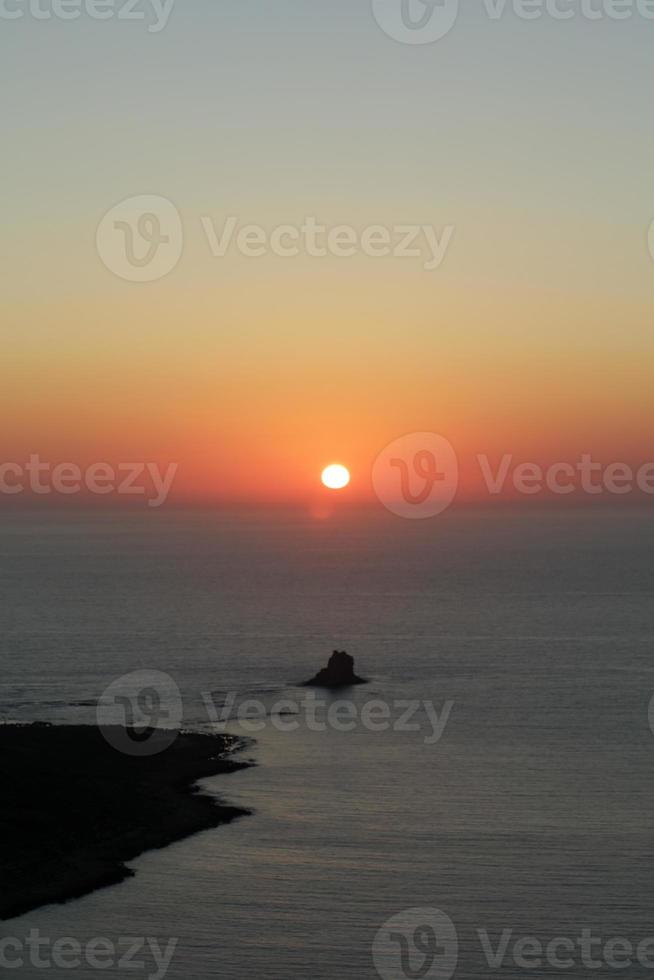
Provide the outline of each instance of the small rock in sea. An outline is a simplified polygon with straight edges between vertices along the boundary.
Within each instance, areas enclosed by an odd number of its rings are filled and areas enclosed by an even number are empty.
[[[354,658],[344,651],[334,650],[328,662],[327,667],[322,669],[310,680],[306,682],[304,686],[320,686],[328,688],[336,688],[366,683],[365,679],[358,677],[354,672]]]

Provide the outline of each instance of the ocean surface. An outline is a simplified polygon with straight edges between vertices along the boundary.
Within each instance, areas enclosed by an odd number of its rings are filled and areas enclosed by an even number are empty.
[[[139,669],[169,673],[182,693],[185,727],[211,729],[210,709],[254,699],[269,712],[256,734],[235,721],[226,730],[252,737],[240,754],[257,766],[204,783],[209,792],[253,809],[253,815],[137,859],[134,879],[63,906],[45,908],[2,925],[2,935],[23,938],[31,928],[48,937],[107,938],[124,950],[127,936],[179,941],[166,975],[173,979],[368,980],[381,974],[385,980],[407,977],[654,976],[635,956],[625,969],[610,965],[603,944],[619,936],[636,945],[654,934],[654,740],[647,713],[654,690],[654,521],[646,509],[454,509],[431,521],[409,521],[378,513],[346,512],[321,522],[295,512],[5,513],[0,517],[0,719],[94,722],[98,697],[114,679]],[[378,932],[391,917],[414,908],[439,910],[451,919],[457,938],[456,960],[427,962],[410,929],[410,970],[398,969],[380,946]],[[348,650],[370,683],[347,694],[353,707],[333,709],[355,724],[314,724],[307,714],[308,689],[296,686],[323,666],[333,648]],[[575,946],[585,927],[603,940],[592,948],[599,967],[588,967],[577,947],[565,968],[548,959],[529,970],[513,944],[523,937],[568,938]],[[146,950],[141,968],[51,970],[49,974],[83,978],[156,976],[156,966]],[[493,971],[479,932],[496,948],[503,930],[511,930],[503,962]],[[27,964],[10,975],[39,978],[44,971]],[[323,696],[316,720],[339,695]],[[408,727],[398,717],[419,701]],[[419,926],[432,912],[408,915]]]

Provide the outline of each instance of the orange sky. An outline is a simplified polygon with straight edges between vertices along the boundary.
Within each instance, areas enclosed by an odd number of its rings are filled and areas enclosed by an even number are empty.
[[[127,23],[5,23],[3,59],[13,79],[3,153],[7,202],[1,232],[4,304],[0,400],[1,452],[6,462],[37,453],[53,462],[148,461],[180,464],[173,500],[274,503],[312,500],[324,464],[340,460],[353,471],[348,500],[369,500],[372,461],[389,442],[410,431],[434,431],[450,439],[462,464],[462,497],[483,495],[472,459],[479,453],[535,461],[574,460],[584,452],[637,464],[651,457],[654,269],[646,234],[654,213],[651,142],[647,119],[652,54],[639,20],[598,25],[518,21],[478,24],[471,4],[450,36],[430,47],[399,45],[379,30],[369,9],[336,0],[326,8],[271,12],[246,5],[228,14],[202,0],[179,8],[164,32],[146,36]],[[314,216],[331,228],[344,223],[356,229],[411,223],[455,229],[442,265],[430,272],[419,259],[383,257],[248,257],[233,249],[221,258],[211,254],[201,220],[208,217],[219,226],[231,215],[269,230]],[[180,263],[163,279],[144,283],[123,281],[102,262],[95,243],[98,225],[112,205],[137,194],[163,195],[178,208],[185,235]]]
[[[424,289],[421,306],[409,325],[401,296],[381,284],[378,297],[328,296],[317,310],[312,298],[285,307],[275,286],[232,318],[221,316],[222,303],[212,296],[188,296],[186,309],[174,286],[177,303],[149,303],[131,295],[103,310],[33,309],[29,316],[40,317],[37,341],[16,335],[5,357],[6,381],[0,394],[5,429],[4,458],[21,460],[32,451],[53,462],[77,462],[150,460],[180,465],[173,496],[176,500],[285,502],[312,500],[324,464],[340,460],[353,471],[347,499],[370,500],[370,468],[385,444],[410,431],[440,432],[454,445],[462,467],[462,496],[483,496],[473,458],[480,453],[496,459],[509,452],[522,461],[573,460],[586,451],[607,462],[621,460],[637,463],[649,458],[652,405],[649,364],[641,349],[625,349],[613,322],[626,315],[643,329],[646,315],[639,308],[574,306],[570,298],[513,296],[512,304],[491,293],[472,300],[451,288],[437,296]]]

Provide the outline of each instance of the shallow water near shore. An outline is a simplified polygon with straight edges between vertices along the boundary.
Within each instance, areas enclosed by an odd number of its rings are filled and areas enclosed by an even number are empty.
[[[3,925],[3,934],[22,938],[32,929],[54,938],[133,937],[179,938],[167,976],[176,980],[216,977],[321,980],[376,977],[370,948],[383,921],[408,907],[435,906],[450,915],[459,937],[457,978],[484,978],[491,972],[477,932],[487,930],[495,947],[504,928],[519,936],[578,938],[585,926],[602,938],[627,937],[634,945],[654,933],[651,882],[654,742],[647,709],[654,690],[654,527],[647,510],[455,510],[427,523],[347,512],[320,523],[294,513],[4,514],[0,524],[2,719],[93,722],[97,696],[117,676],[140,668],[172,674],[183,692],[186,726],[204,728],[210,724],[203,692],[218,706],[231,690],[276,710],[282,697],[298,705],[298,729],[283,733],[268,719],[244,754],[259,766],[205,782],[221,798],[256,811],[252,816],[138,858],[135,878],[63,906],[45,908]],[[349,651],[370,683],[349,693],[359,720],[366,701],[452,703],[440,740],[426,743],[434,728],[423,708],[414,715],[418,730],[372,731],[358,720],[352,731],[314,730],[301,711],[306,692],[295,685],[315,673],[335,646]],[[518,967],[509,946],[500,975],[562,975],[547,963],[539,972]],[[128,975],[156,975],[156,966],[145,950],[143,968]],[[577,955],[565,976],[589,975]],[[16,975],[38,978],[44,971],[26,964]],[[80,966],[70,976],[92,978],[99,971]],[[621,976],[643,976],[643,967],[635,962]],[[101,971],[107,978],[126,975],[119,967]],[[616,973],[605,964],[594,976]]]

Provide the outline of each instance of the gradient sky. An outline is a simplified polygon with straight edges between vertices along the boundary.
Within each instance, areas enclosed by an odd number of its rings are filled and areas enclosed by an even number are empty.
[[[403,46],[380,31],[367,0],[228,0],[178,0],[166,29],[151,35],[140,22],[15,20],[1,22],[4,214],[0,232],[4,306],[1,406],[3,459],[22,460],[31,452],[56,461],[155,460],[180,462],[177,498],[277,501],[311,496],[323,464],[339,459],[353,470],[352,499],[369,495],[371,462],[387,443],[406,432],[431,429],[449,438],[460,455],[512,453],[529,460],[568,459],[589,451],[606,460],[651,460],[654,266],[646,236],[654,214],[654,138],[651,123],[653,21],[521,21],[510,13],[493,23],[468,0],[452,33],[433,45]],[[211,256],[200,225],[200,215],[273,227],[316,215],[324,224],[452,224],[456,231],[442,267],[428,272],[414,259]],[[125,283],[105,268],[94,249],[97,224],[111,205],[136,194],[161,194],[175,203],[185,220],[186,244],[179,266],[160,282]]]

